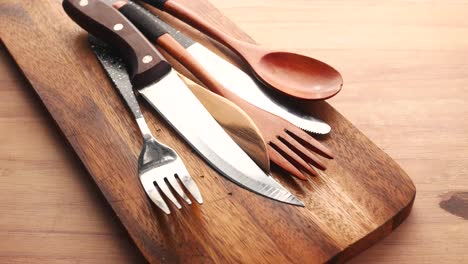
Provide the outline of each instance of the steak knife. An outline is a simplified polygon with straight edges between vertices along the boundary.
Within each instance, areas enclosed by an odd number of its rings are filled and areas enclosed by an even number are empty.
[[[264,110],[281,117],[287,120],[293,124],[307,131],[317,134],[327,134],[331,131],[331,127],[323,121],[308,114],[299,111],[283,104],[273,97],[251,77],[243,71],[238,68],[199,43],[167,24],[154,14],[137,4],[131,1],[124,1],[131,5],[134,5],[142,10],[144,14],[154,20],[180,43],[214,78],[232,92],[236,93],[240,97],[252,104]],[[144,1],[151,4],[151,1]]]
[[[222,175],[241,186],[256,193],[277,201],[300,206],[305,205],[271,177],[263,172],[233,140],[226,133],[191,92],[185,84],[177,75],[169,63],[165,61],[148,40],[122,15],[115,9],[101,1],[95,0],[63,0],[63,6],[67,14],[78,24],[94,36],[98,36],[107,43],[111,43],[127,63],[125,64],[112,63],[113,70],[121,69],[118,74],[109,75],[117,86],[122,78],[131,80],[140,93],[180,135],[188,143],[198,152],[202,158]],[[129,74],[124,69],[128,66]]]

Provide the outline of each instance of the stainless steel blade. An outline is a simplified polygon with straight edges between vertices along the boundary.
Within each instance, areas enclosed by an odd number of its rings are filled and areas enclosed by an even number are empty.
[[[183,138],[214,168],[222,175],[241,186],[254,192],[277,201],[295,205],[304,206],[304,204],[271,177],[263,172],[248,156],[227,134],[191,92],[185,84],[177,75],[173,69],[172,71],[157,82],[139,90],[140,93]],[[116,86],[124,79],[130,80],[125,66],[120,59],[112,60],[102,64]]]
[[[277,101],[272,97],[247,74],[235,66],[225,60],[205,47],[198,43],[194,43],[186,49],[218,82],[223,84],[226,88],[235,93],[248,102],[264,110],[279,116],[287,120],[297,126],[309,132],[320,134],[327,134],[331,131],[331,127],[323,121],[311,116],[292,109]]]
[[[170,73],[158,82],[139,90],[140,94],[162,115],[196,151],[214,168],[225,177],[242,186],[257,193],[276,200],[291,204],[304,206],[301,202],[271,177],[264,173],[230,137],[207,111],[178,76],[173,69]]]

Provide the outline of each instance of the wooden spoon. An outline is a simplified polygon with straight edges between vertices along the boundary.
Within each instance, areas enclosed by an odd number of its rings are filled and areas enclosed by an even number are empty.
[[[343,83],[343,79],[339,72],[327,64],[318,60],[305,56],[293,53],[281,51],[274,51],[252,44],[238,40],[226,34],[212,26],[197,15],[180,4],[172,0],[142,0],[153,6],[169,13],[223,44],[239,55],[249,66],[258,79],[273,88],[279,91],[292,96],[303,99],[316,100],[329,98],[335,95],[341,90]]]
[[[251,118],[239,107],[230,101],[202,87],[181,74],[178,73],[179,77],[183,80],[194,94],[216,120],[233,139],[265,172],[270,173],[270,159],[267,150],[266,144],[259,130]]]

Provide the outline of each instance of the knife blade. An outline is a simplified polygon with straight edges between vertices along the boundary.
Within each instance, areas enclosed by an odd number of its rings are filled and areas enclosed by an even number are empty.
[[[129,5],[134,5],[142,10],[148,16],[155,21],[178,41],[196,60],[200,64],[219,82],[232,92],[236,93],[240,97],[252,104],[264,110],[281,117],[287,120],[298,127],[315,134],[327,134],[331,131],[331,127],[323,121],[310,115],[292,108],[290,106],[283,104],[266,91],[267,90],[246,73],[224,59],[201,44],[164,22],[159,17],[148,10],[131,1],[127,1]],[[115,0],[110,2],[116,2]]]
[[[133,85],[138,88],[139,92],[153,107],[179,134],[209,164],[224,177],[251,191],[277,201],[300,206],[305,205],[271,177],[263,172],[229,136],[206,110],[172,68],[138,30],[115,9],[100,1],[94,0],[63,0],[63,6],[67,14],[79,25],[93,35],[98,36],[118,50],[119,55],[123,55],[126,65],[119,60],[115,60],[112,64],[106,63],[104,69],[109,72],[119,72],[108,74],[117,86],[123,78],[128,80],[133,79]],[[126,69],[128,65],[130,76]]]
[[[216,120],[231,137],[252,159],[259,167],[267,173],[271,172],[269,155],[265,141],[258,127],[247,113],[235,104],[221,96],[218,95],[208,90],[179,73],[178,74],[179,76],[190,89],[192,92]]]

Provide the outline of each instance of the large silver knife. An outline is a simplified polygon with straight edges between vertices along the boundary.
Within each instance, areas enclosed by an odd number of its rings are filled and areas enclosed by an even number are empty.
[[[116,85],[121,85],[123,79],[132,79],[127,71],[126,66],[128,66],[135,86],[139,87],[138,91],[200,155],[208,163],[222,175],[241,186],[254,192],[277,201],[295,205],[303,206],[303,203],[257,166],[248,156],[227,134],[202,105],[170,66],[140,32],[115,9],[97,0],[64,0],[63,5],[65,10],[70,17],[82,27],[93,35],[98,36],[118,50],[119,55],[125,56],[126,65],[117,59],[111,63],[107,62],[102,64]]]
[[[128,1],[128,4],[133,5],[141,9],[148,16],[154,20],[180,43],[213,77],[225,87],[239,96],[248,102],[264,110],[281,117],[287,120],[293,124],[307,131],[318,134],[327,134],[331,131],[331,127],[323,121],[310,115],[292,108],[280,102],[270,94],[258,83],[246,73],[194,40],[166,23],[154,14],[150,12],[146,9],[135,3]],[[109,2],[116,2],[111,0],[106,0]]]

